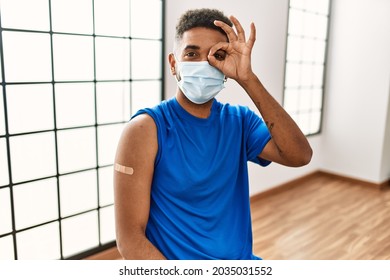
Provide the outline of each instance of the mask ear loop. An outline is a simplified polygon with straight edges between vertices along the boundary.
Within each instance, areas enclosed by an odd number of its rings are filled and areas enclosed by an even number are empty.
[[[177,72],[176,67],[172,67],[171,69],[173,69],[171,70],[175,72],[173,73],[177,82],[179,82],[181,79],[180,74],[179,76],[180,71],[178,71]],[[172,53],[176,63],[174,64],[178,64],[179,62],[179,61],[174,53],[174,52]]]

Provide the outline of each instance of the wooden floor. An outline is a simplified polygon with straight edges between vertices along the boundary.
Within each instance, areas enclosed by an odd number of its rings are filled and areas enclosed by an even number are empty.
[[[275,260],[366,260],[370,259],[383,260],[390,260],[390,187],[382,189],[316,172],[315,176],[310,176],[293,184],[289,184],[289,188],[272,194],[260,195],[252,200],[252,212],[254,243],[254,253],[264,259]],[[87,259],[118,259],[121,257],[115,247]]]
[[[337,178],[323,174],[319,174],[291,188],[270,196],[264,196],[252,201],[252,212],[254,243],[254,253],[265,259],[315,260],[354,260],[367,259],[390,260],[390,188],[381,189]]]

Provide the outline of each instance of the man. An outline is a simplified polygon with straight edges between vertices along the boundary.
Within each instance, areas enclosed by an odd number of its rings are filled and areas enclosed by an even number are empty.
[[[117,243],[121,255],[126,259],[259,259],[253,252],[249,197],[247,160],[267,166],[271,161],[288,166],[303,166],[311,160],[312,151],[305,137],[291,118],[266,90],[251,69],[251,53],[255,40],[255,27],[252,22],[248,41],[240,22],[234,17],[227,18],[219,10],[199,9],[186,12],[178,21],[174,52],[168,55],[172,75],[176,78],[178,86],[176,96],[155,107],[139,111],[126,126],[119,142],[116,158],[114,179]],[[225,78],[235,79],[252,99],[265,121],[246,107],[219,103],[214,97],[224,86]]]

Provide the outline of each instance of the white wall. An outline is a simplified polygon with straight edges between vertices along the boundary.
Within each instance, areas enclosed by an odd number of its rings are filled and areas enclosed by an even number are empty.
[[[189,9],[196,8],[216,8],[221,10],[227,15],[233,15],[238,18],[247,32],[249,32],[249,25],[253,20],[257,29],[257,40],[252,54],[253,64],[253,68],[260,78],[265,86],[278,101],[282,102],[285,55],[285,50],[287,26],[288,0],[277,1],[271,0],[254,1],[250,0],[241,0],[238,5],[238,1],[228,0],[224,1],[222,6],[220,1],[212,1],[200,0],[196,1],[182,0],[180,1],[166,0],[166,56],[172,51],[175,28],[178,19],[182,13]],[[266,168],[262,168],[254,164],[250,164],[250,174],[251,194],[256,193],[318,169],[318,162],[316,154],[311,164],[304,168],[288,168],[276,164],[272,164]],[[245,92],[232,80],[227,82],[226,88],[217,96],[219,101],[245,105],[257,110]],[[168,67],[166,67],[166,97],[168,98],[174,95],[176,91],[176,85],[175,81],[171,75]],[[319,141],[318,137],[313,137],[310,141],[315,149],[318,145]]]
[[[388,111],[389,111],[390,45],[390,0],[343,0],[341,1],[333,1],[332,20],[329,49],[327,80],[326,105],[324,115],[324,128],[322,138],[323,163],[322,168],[329,171],[377,183],[382,182],[389,178],[389,163],[390,151]],[[384,143],[386,128],[387,126],[387,143]]]
[[[250,181],[252,194],[257,193],[320,169],[373,182],[383,182],[390,174],[390,124],[387,120],[389,112],[389,99],[390,36],[390,0],[338,0],[333,2],[333,10],[327,74],[324,126],[322,134],[308,138],[314,152],[313,159],[309,165],[301,168],[289,168],[273,163],[265,169],[250,163]],[[248,33],[251,20],[257,26],[257,39],[252,56],[253,68],[272,95],[280,102],[282,101],[287,25],[288,0],[242,0],[238,2],[233,0],[215,1],[166,0],[166,56],[172,51],[175,28],[178,19],[183,12],[189,9],[206,7],[220,9],[228,15],[233,14],[239,19]],[[217,97],[220,101],[250,106],[253,110],[257,110],[244,91],[233,81],[228,81],[227,86]],[[175,81],[166,66],[166,98],[174,96],[176,89]]]

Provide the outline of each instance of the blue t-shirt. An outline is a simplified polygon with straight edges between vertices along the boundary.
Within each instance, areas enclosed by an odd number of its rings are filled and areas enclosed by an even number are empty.
[[[207,119],[197,118],[183,109],[176,99],[172,98],[155,107],[138,111],[135,116],[146,113],[153,118],[157,126],[158,148],[151,191],[150,214],[146,230],[146,236],[161,252],[168,259],[258,259],[253,253],[251,219],[250,211],[247,160],[266,166],[270,163],[257,157],[270,139],[269,131],[260,117],[246,107],[222,104],[214,99],[210,115]]]

